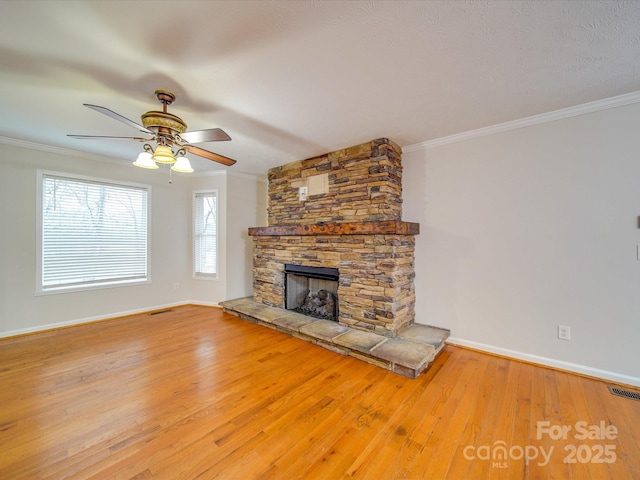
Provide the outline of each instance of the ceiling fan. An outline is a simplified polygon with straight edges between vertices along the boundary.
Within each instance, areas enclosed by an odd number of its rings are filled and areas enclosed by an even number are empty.
[[[170,164],[172,169],[181,172],[194,172],[185,156],[187,152],[227,166],[235,164],[235,160],[193,145],[195,143],[232,140],[230,136],[220,128],[192,131],[187,131],[187,124],[179,117],[167,112],[167,106],[172,104],[175,100],[175,95],[171,92],[163,90],[156,90],[154,94],[163,107],[162,111],[150,111],[141,115],[141,125],[107,108],[89,104],[83,104],[88,107],[134,128],[147,135],[146,137],[93,136],[89,135],[67,135],[79,139],[101,139],[132,140],[145,143],[144,150],[133,165],[151,169],[158,168],[157,163]],[[155,151],[147,142],[156,142]],[[173,151],[174,146],[178,151]]]

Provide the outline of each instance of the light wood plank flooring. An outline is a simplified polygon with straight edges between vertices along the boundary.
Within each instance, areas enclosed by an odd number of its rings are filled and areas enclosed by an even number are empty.
[[[640,479],[640,401],[612,396],[604,382],[449,346],[429,370],[414,381],[352,358],[341,356],[285,334],[224,314],[218,308],[187,306],[157,315],[143,314],[0,341],[0,479],[195,479],[492,479]],[[564,426],[571,428],[563,438],[558,434]]]

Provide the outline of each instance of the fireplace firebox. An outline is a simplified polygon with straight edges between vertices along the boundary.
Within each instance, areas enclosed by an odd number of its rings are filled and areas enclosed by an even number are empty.
[[[313,317],[338,322],[338,291],[339,271],[335,268],[306,266],[294,264],[285,264],[284,272],[285,276],[284,300],[286,309],[295,311]]]

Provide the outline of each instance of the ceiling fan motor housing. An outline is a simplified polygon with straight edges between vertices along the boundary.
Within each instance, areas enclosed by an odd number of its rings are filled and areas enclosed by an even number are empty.
[[[187,130],[187,125],[181,118],[169,113],[158,111],[150,111],[143,114],[141,118],[143,126],[155,132],[160,133],[171,134],[173,135],[183,133]]]
[[[172,141],[176,134],[184,133],[187,129],[187,124],[181,118],[167,112],[167,106],[172,104],[175,100],[175,95],[171,92],[164,90],[156,90],[154,93],[159,102],[163,105],[163,111],[151,111],[144,113],[141,117],[143,126],[163,136],[170,136]]]

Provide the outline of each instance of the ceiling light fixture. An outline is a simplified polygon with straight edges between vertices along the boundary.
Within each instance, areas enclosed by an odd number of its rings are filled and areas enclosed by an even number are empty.
[[[143,142],[155,142],[157,146],[155,150],[148,144],[144,144],[144,152],[133,162],[135,166],[152,169],[157,168],[159,163],[175,166],[173,170],[188,173],[193,171],[187,159],[180,160],[179,164],[175,165],[180,155],[184,156],[186,152],[228,166],[235,164],[235,160],[193,145],[197,143],[232,140],[230,136],[220,128],[192,131],[187,131],[187,124],[179,117],[167,111],[167,106],[172,104],[176,98],[173,93],[165,90],[155,90],[155,96],[162,105],[162,111],[151,110],[141,115],[142,124],[137,123],[105,107],[89,104],[83,104],[96,111],[128,125],[146,134],[148,138],[82,135],[68,135],[78,139],[127,139]],[[178,149],[177,153],[172,152],[174,147]]]
[[[182,173],[190,173],[195,172],[191,166],[189,160],[183,155],[178,157],[174,165],[171,166],[171,170]]]
[[[158,163],[163,164],[171,165],[171,170],[181,173],[190,173],[195,172],[186,156],[186,150],[182,148],[175,154],[169,145],[163,144],[159,144],[154,151],[148,143],[143,146],[144,151],[139,154],[133,165],[138,167],[150,169],[159,169]]]
[[[152,159],[153,150],[151,146],[146,143],[143,147],[144,151],[139,154],[137,158],[133,163],[133,165],[138,167],[150,169],[155,169],[159,168],[157,164]]]
[[[135,166],[143,168],[152,169],[159,169],[158,165],[153,161],[151,153],[147,152],[148,151],[144,151],[139,154],[137,158],[133,163]]]
[[[152,158],[155,162],[163,164],[173,164],[177,161],[172,150],[168,145],[160,144],[156,148]]]

